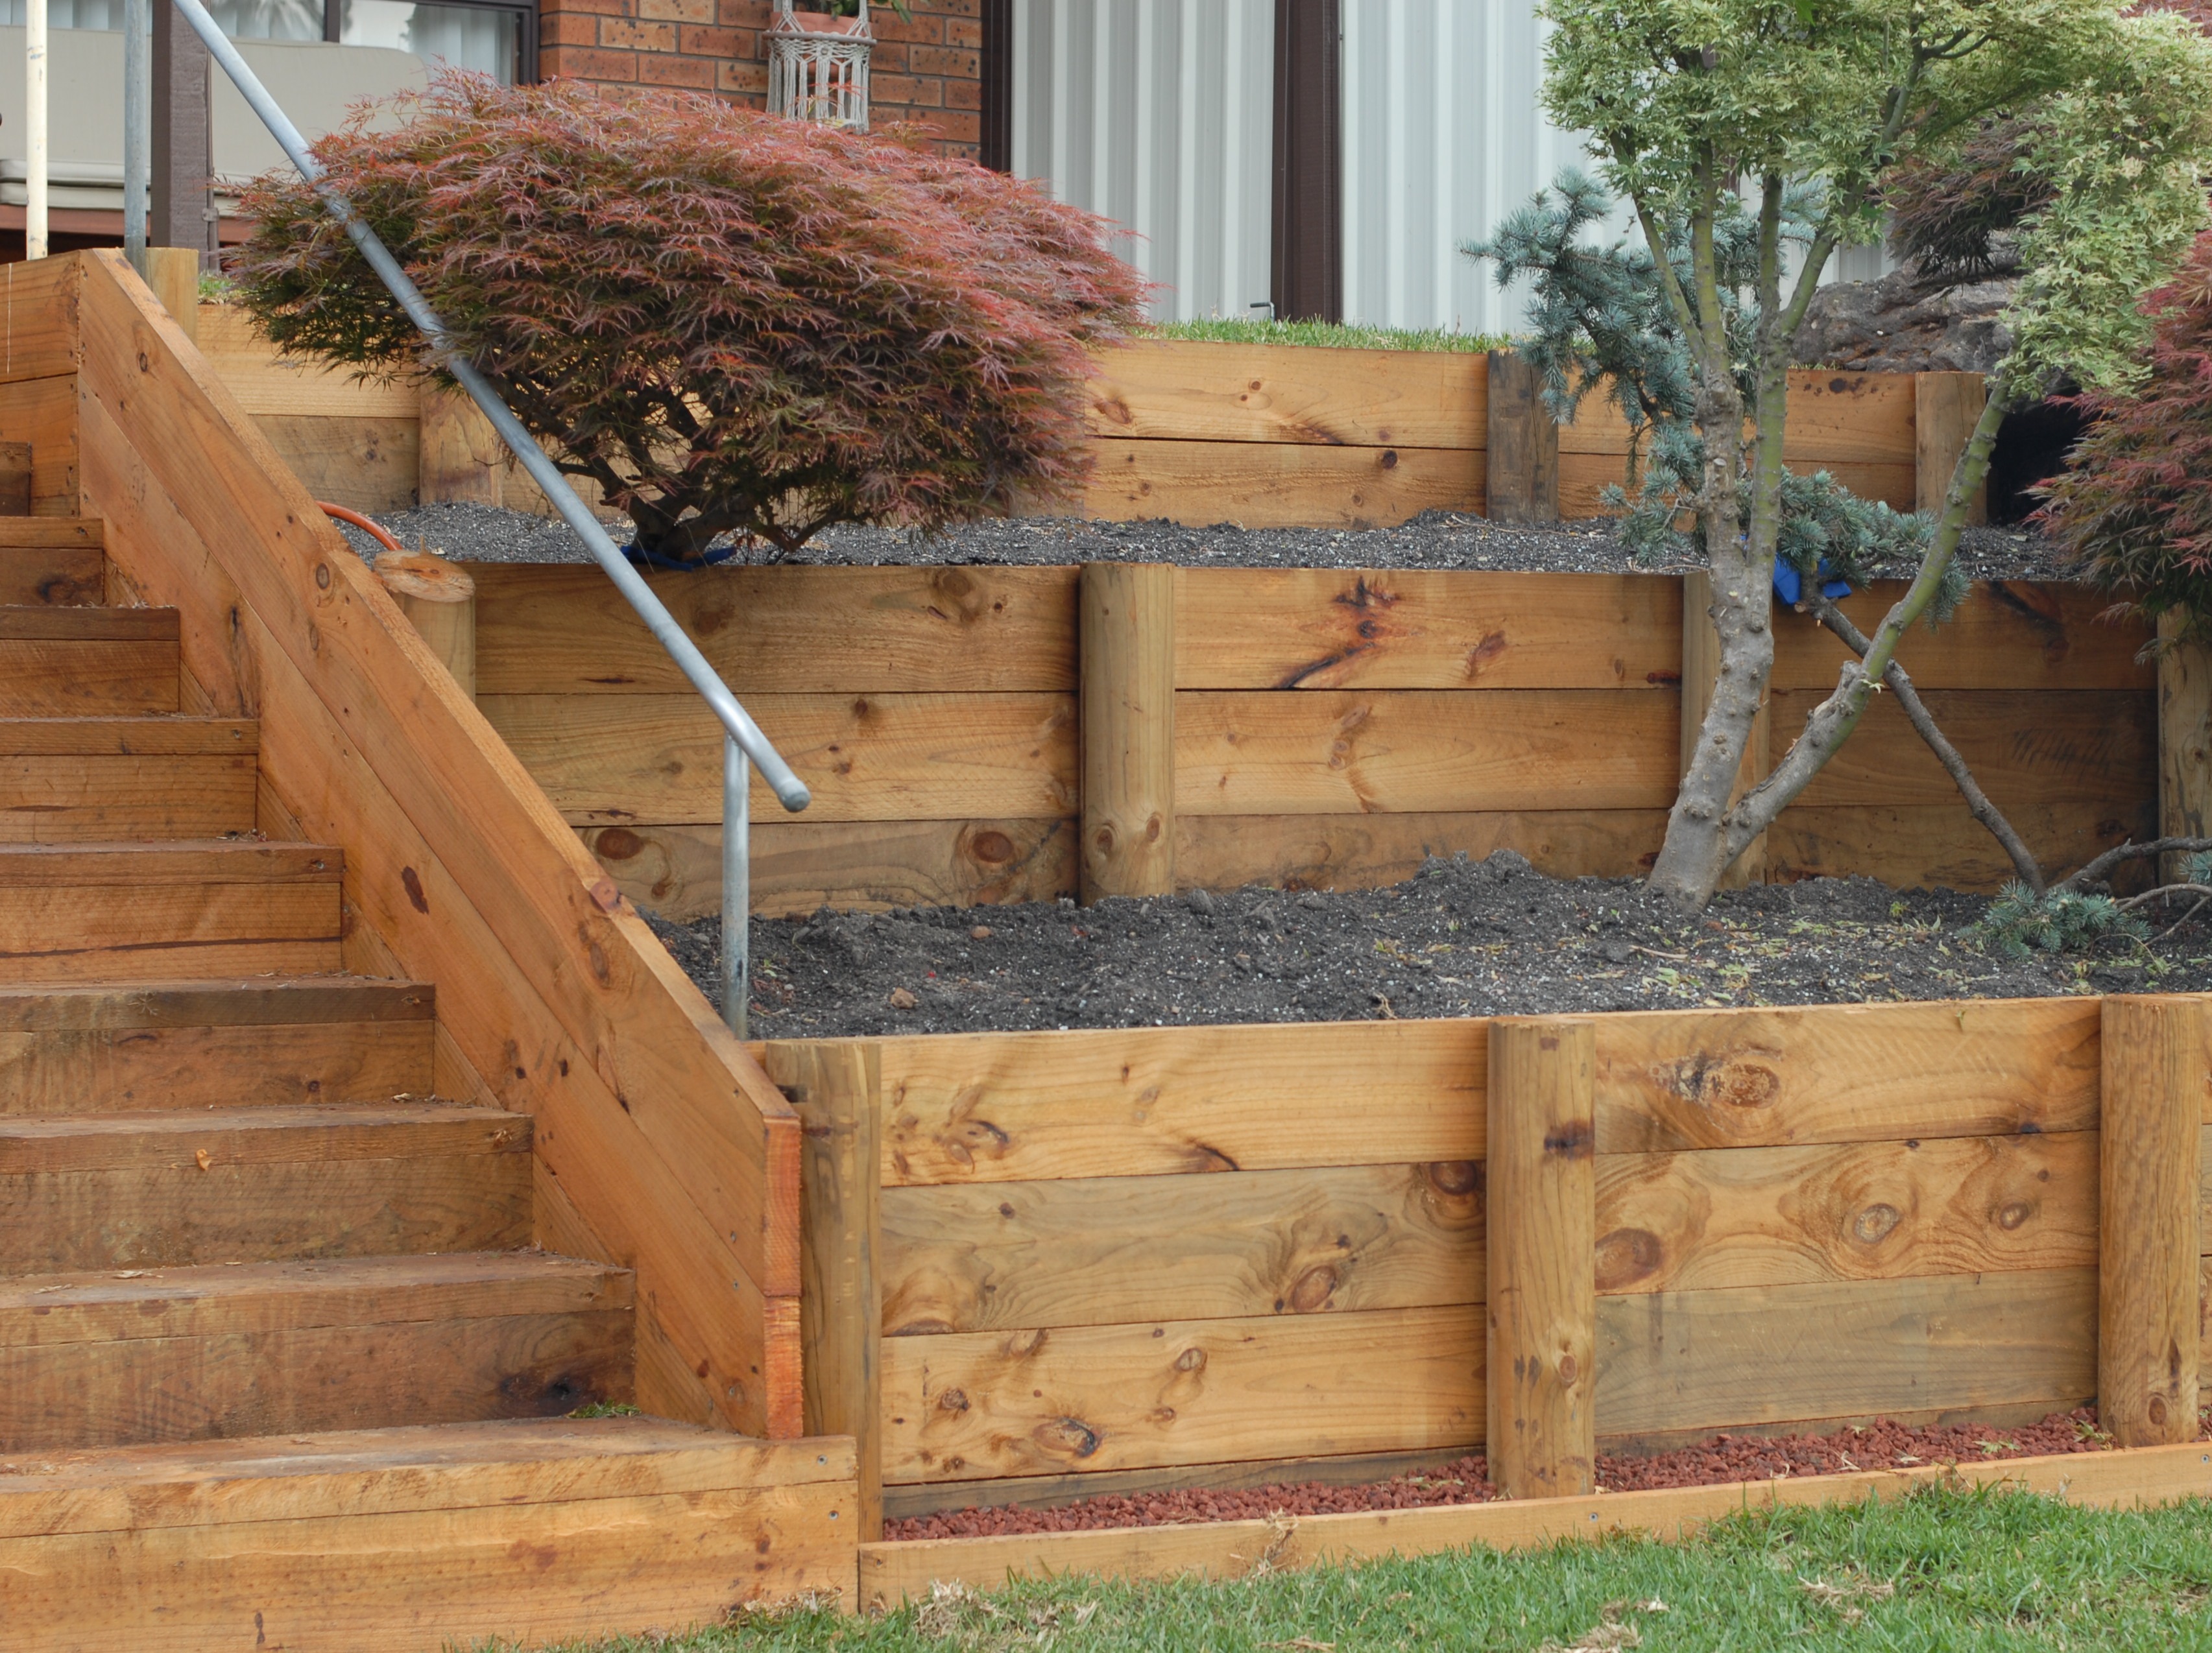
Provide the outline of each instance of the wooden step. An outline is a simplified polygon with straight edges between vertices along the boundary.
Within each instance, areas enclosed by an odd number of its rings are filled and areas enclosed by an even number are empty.
[[[326,976],[119,986],[105,984],[0,988],[0,1116],[219,1108],[385,1099],[432,1092],[435,995],[429,984]]]
[[[528,1246],[532,1238],[531,1119],[526,1115],[428,1101],[0,1120],[0,1275],[447,1251],[491,1251]]]
[[[156,845],[0,845],[0,979],[12,983],[171,980],[196,975],[305,974],[339,971],[341,852],[326,845],[212,839]]]
[[[45,606],[91,606],[106,602],[102,522],[95,518],[0,518],[0,604]]]
[[[258,726],[256,721],[174,717],[0,719],[0,843],[71,843],[216,838],[255,828]]]
[[[628,1401],[631,1391],[632,1277],[627,1271],[530,1251],[236,1264],[20,1277],[0,1282],[0,1453],[565,1414],[589,1402]]]
[[[424,1653],[493,1638],[524,1646],[718,1622],[739,1602],[854,1589],[854,1464],[849,1438],[763,1442],[653,1419],[616,1418],[467,1424],[52,1454],[0,1462],[0,1559],[11,1647],[124,1650],[377,1649],[381,1653]]]
[[[179,708],[179,617],[173,609],[0,605],[0,717],[35,717],[175,712]]]

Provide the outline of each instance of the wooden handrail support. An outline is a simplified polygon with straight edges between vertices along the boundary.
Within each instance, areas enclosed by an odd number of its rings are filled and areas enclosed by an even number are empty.
[[[799,1364],[799,1119],[587,852],[118,251],[91,251],[9,269],[0,378],[75,378],[83,512],[106,518],[107,554],[143,600],[181,611],[187,709],[261,719],[261,829],[343,845],[348,967],[437,983],[439,1090],[535,1116],[539,1241],[636,1269],[638,1400],[646,1410],[757,1434],[796,1436],[803,1426]]]

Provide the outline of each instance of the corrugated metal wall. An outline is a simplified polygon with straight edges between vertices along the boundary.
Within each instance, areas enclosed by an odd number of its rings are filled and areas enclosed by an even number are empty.
[[[1014,0],[1012,164],[1016,174],[1048,180],[1056,197],[1103,214],[1135,233],[1117,247],[1160,287],[1152,309],[1159,320],[1245,315],[1270,295],[1274,0]],[[1526,296],[1497,289],[1489,268],[1461,253],[1569,164],[1594,168],[1577,136],[1551,125],[1540,108],[1544,34],[1534,0],[1341,0],[1344,318],[1376,325],[1510,334],[1522,329]],[[1845,249],[1827,278],[1865,279],[1891,267],[1881,249]]]
[[[1135,233],[1116,248],[1161,287],[1152,308],[1158,320],[1244,315],[1270,294],[1274,0],[1015,0],[1012,165],[1017,175],[1048,180],[1055,197],[1104,215]]]
[[[1342,0],[1345,319],[1388,326],[1503,333],[1519,330],[1525,300],[1517,294],[1499,294],[1488,269],[1458,251],[1463,241],[1480,238],[1570,161],[1588,167],[1579,140],[1547,123],[1540,108],[1543,32],[1532,0]]]

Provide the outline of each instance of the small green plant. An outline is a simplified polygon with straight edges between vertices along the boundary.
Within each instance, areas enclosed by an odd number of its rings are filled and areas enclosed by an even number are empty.
[[[2148,940],[2148,926],[2109,896],[2058,888],[2039,897],[2024,881],[2008,882],[1976,929],[1979,937],[2009,958],[2027,958],[2036,952],[2066,953],[2084,951],[2097,941],[2108,936],[2141,942]]]
[[[580,1420],[592,1420],[640,1415],[640,1408],[631,1403],[606,1402],[593,1402],[575,1409],[567,1416]]]

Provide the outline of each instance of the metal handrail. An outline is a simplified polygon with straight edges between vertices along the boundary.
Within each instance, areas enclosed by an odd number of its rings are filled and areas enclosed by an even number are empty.
[[[199,0],[173,0],[226,74],[428,342],[435,360],[459,384],[712,710],[725,731],[721,979],[723,1018],[741,1038],[746,1032],[749,967],[749,760],[758,767],[787,811],[798,812],[810,802],[810,793],[720,678],[513,412],[451,342],[442,323],[388,249],[326,178],[301,136]]]

